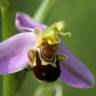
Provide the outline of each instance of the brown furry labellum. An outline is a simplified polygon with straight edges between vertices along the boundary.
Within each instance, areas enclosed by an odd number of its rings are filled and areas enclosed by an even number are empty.
[[[47,82],[52,82],[56,80],[57,80],[60,75],[61,71],[60,70],[59,64],[58,55],[55,54],[56,48],[55,47],[57,46],[45,46],[47,47],[40,48],[32,49],[28,52],[28,56],[30,61],[30,65],[31,65],[34,76],[39,80]]]

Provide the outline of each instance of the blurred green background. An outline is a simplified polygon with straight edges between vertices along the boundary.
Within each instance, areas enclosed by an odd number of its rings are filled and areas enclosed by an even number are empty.
[[[78,58],[85,63],[85,64],[90,70],[93,74],[95,78],[96,76],[96,39],[96,1],[94,0],[58,0],[58,1],[54,7],[51,11],[48,17],[44,22],[44,23],[49,25],[57,21],[64,20],[66,23],[68,30],[72,33],[72,37],[71,39],[65,38],[65,41],[64,41],[68,47]],[[61,83],[57,81],[56,83],[60,83],[63,88],[63,96],[96,96],[96,87],[89,89],[79,89],[73,88],[65,84],[61,84]],[[34,80],[32,73],[30,72],[25,80],[20,92],[21,95],[19,96],[33,96],[32,93],[34,93],[38,86],[41,85],[35,78]],[[35,12],[42,0],[17,0],[17,11],[25,12],[32,16]],[[0,82],[0,96],[2,96],[2,77],[1,75]],[[0,26],[1,24],[1,19],[0,21]],[[1,27],[0,29],[1,31]]]

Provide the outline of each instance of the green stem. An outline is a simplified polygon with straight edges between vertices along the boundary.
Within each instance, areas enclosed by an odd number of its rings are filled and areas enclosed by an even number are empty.
[[[3,81],[3,96],[15,96],[16,92],[15,94],[16,88],[16,78],[15,74],[12,74],[4,76]]]
[[[38,9],[35,13],[33,17],[34,19],[35,20],[41,22],[45,20],[48,16],[48,15],[58,0],[43,0],[41,5],[40,5]]]
[[[2,31],[3,39],[6,39],[11,36],[15,34],[15,22],[14,24],[15,18],[15,4],[13,3],[11,3],[5,7],[1,6],[1,10],[2,20],[2,29],[3,33]]]
[[[4,76],[3,83],[3,96],[14,96],[18,93],[19,94],[20,89],[23,82],[26,76],[26,72],[22,71],[23,72],[20,72]],[[16,34],[15,29],[15,11],[16,13],[15,8],[15,2],[11,3],[7,6],[9,7],[4,7],[4,9],[1,9],[2,19],[2,27],[3,33],[2,36],[3,34],[3,39],[5,39],[12,36],[12,35]]]
[[[14,3],[15,0],[14,1],[12,0],[12,3],[11,0],[10,1],[6,0],[6,3],[5,0],[4,1],[4,2],[2,1],[4,0],[0,1],[1,5],[0,7],[1,7],[2,22],[2,34],[3,40],[6,39],[11,36],[15,34],[15,22],[14,24],[15,18],[15,1]],[[17,73],[15,74],[5,75],[3,78],[3,96],[15,96],[16,87],[17,83],[17,79],[16,76],[17,78]]]
[[[0,43],[2,40],[2,33],[0,31]]]

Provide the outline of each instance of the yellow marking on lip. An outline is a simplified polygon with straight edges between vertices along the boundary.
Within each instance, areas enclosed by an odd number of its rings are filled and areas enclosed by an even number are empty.
[[[32,68],[33,67],[37,66],[36,61],[36,49],[30,49],[28,52],[29,64]]]
[[[41,60],[41,65],[45,66],[50,65],[53,67],[57,67],[55,63],[51,62],[53,63],[49,62],[45,62],[44,60]]]

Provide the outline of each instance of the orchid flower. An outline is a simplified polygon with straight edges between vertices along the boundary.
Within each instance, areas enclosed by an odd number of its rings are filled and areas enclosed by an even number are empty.
[[[42,36],[45,36],[45,37],[47,44],[51,45],[51,42],[53,45],[56,44],[56,50],[55,50],[58,55],[59,53],[59,56],[64,57],[63,60],[62,59],[60,63],[59,61],[60,71],[60,76],[57,78],[60,80],[65,81],[63,82],[73,87],[78,88],[89,88],[93,86],[94,86],[95,81],[94,78],[91,73],[82,62],[71,53],[67,47],[66,49],[66,47],[58,37],[60,34],[58,36],[58,32],[52,35],[51,32],[50,32],[48,33],[48,29],[49,27],[46,25],[45,25],[33,20],[31,17],[26,14],[22,13],[17,13],[16,16],[16,28],[20,33],[17,34],[0,43],[0,74],[9,74],[17,72],[23,70],[33,64],[30,64],[30,62],[33,63],[34,54],[29,53],[34,50],[30,50],[33,49],[34,49],[38,46],[40,46],[37,48],[41,48],[42,42],[39,42],[39,45],[38,45],[38,41],[40,41],[42,39]],[[62,28],[62,24],[59,26],[56,25],[56,27],[60,28],[60,32]],[[44,33],[43,32],[47,33],[49,34],[45,35],[40,35]],[[53,37],[52,36],[50,41],[50,38],[50,33]],[[47,54],[50,54],[50,50],[48,50],[49,53]],[[37,70],[37,74],[39,71],[41,70]],[[39,38],[40,40],[37,39]],[[45,75],[47,74],[42,74]],[[47,36],[47,40],[46,38]],[[47,29],[47,32],[46,31]]]

